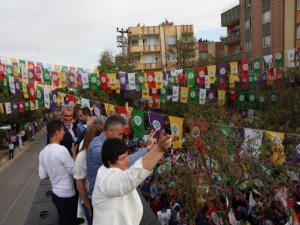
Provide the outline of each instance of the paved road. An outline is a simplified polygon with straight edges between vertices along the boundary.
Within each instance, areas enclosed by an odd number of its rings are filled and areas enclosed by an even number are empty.
[[[44,128],[36,134],[34,142],[26,142],[22,150],[18,151],[15,155],[14,159],[7,162],[2,166],[0,168],[0,225],[23,225],[25,222],[40,183],[38,175],[38,159],[39,153],[46,143],[46,130]]]

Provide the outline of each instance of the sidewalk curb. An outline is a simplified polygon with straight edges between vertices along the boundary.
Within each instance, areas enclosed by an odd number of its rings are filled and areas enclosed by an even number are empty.
[[[47,128],[44,125],[35,135],[35,139],[32,141],[26,140],[26,141],[22,143],[22,148],[19,147],[19,146],[14,149],[14,157],[15,157],[20,153],[25,151],[26,150],[27,150],[31,143],[32,143],[37,140],[39,140],[41,133],[42,130]],[[8,162],[10,161],[8,154],[9,150],[3,150],[1,151],[6,153],[7,154],[2,154],[5,156],[0,155],[0,168]]]

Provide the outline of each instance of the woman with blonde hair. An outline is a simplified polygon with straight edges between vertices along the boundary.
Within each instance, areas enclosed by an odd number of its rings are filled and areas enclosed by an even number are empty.
[[[82,145],[79,149],[80,149],[80,151],[77,156],[74,165],[73,174],[74,178],[76,181],[76,187],[79,193],[79,195],[82,201],[82,205],[83,209],[88,225],[92,225],[92,204],[90,199],[87,194],[88,186],[88,180],[86,179],[87,175],[86,156],[86,151],[90,143],[94,137],[99,136],[103,129],[103,126],[98,124],[92,124],[90,125],[89,125],[85,134],[84,137]]]

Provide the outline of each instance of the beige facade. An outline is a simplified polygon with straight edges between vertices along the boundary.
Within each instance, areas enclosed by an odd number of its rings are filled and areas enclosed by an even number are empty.
[[[182,32],[189,34],[193,38],[194,31],[193,30],[193,25],[174,25],[171,23],[163,23],[158,26],[144,26],[128,27],[128,54],[130,57],[131,62],[135,67],[134,71],[139,71],[173,69],[177,69],[177,60],[176,58],[177,54],[171,51],[171,47],[181,36]],[[194,48],[195,54],[195,59],[193,60],[198,60],[199,54],[197,48]]]

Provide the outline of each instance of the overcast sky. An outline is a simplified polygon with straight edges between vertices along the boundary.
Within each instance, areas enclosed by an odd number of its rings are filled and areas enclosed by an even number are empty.
[[[101,51],[108,49],[117,51],[117,46],[116,37],[118,34],[116,30],[117,27],[126,29],[131,26],[135,26],[139,23],[146,26],[155,26],[166,20],[174,22],[175,25],[181,25],[190,24],[194,25],[194,31],[197,39],[202,38],[215,41],[219,41],[220,36],[226,36],[226,29],[221,27],[221,13],[239,4],[237,0],[187,0],[183,1],[175,0],[153,0],[149,1],[139,0],[30,0],[0,0],[0,19],[1,23],[0,34],[0,56],[3,57],[31,60],[45,63],[56,64],[88,68],[94,68],[97,64]]]

